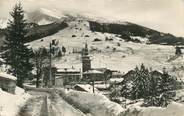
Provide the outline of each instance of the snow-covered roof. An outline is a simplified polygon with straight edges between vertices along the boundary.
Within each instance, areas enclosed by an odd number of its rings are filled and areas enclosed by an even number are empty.
[[[113,82],[121,82],[125,79],[123,78],[112,78],[108,81],[115,83]]]
[[[17,78],[15,76],[8,74],[4,72],[0,72],[0,77],[1,77],[12,80],[17,80]]]
[[[84,74],[102,74],[103,72],[96,70],[91,70],[84,72]]]
[[[92,93],[93,93],[93,86],[92,86],[88,84],[77,84],[74,86],[77,86],[81,88],[87,92]],[[95,88],[95,93],[98,93],[99,92],[97,88]]]
[[[79,72],[81,71],[74,68],[60,68],[56,71],[59,72]]]

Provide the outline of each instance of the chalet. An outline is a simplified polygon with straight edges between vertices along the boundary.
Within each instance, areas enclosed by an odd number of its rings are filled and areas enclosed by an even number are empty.
[[[6,73],[1,72],[0,75],[0,88],[5,91],[13,94],[15,93],[16,84],[17,78],[13,76]]]
[[[82,75],[81,76],[81,71],[73,68],[61,68],[59,69],[58,69],[55,76],[56,76],[56,80],[55,82],[56,86],[63,86],[76,83],[79,83],[81,79]]]
[[[121,77],[123,78],[122,81],[125,79],[128,81],[132,81],[135,77],[136,72],[133,70],[131,70],[124,75]],[[161,72],[154,70],[155,71],[151,71],[150,74],[155,78],[161,78],[163,74]],[[117,84],[121,84],[123,82],[117,82]]]
[[[103,80],[104,82],[103,73],[103,72],[96,70],[92,69],[90,70],[89,70],[85,72],[84,71],[84,76],[83,80],[88,81],[102,81]]]
[[[91,69],[83,73],[84,77],[83,80],[87,81],[91,80],[98,81],[106,81],[111,78],[111,71],[109,69],[105,68],[94,68],[92,69]]]
[[[112,71],[111,76],[111,78],[122,78],[122,77],[124,74],[118,71]]]

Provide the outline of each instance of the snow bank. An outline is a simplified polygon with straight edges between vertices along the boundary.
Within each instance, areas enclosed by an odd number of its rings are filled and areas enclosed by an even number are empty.
[[[144,114],[141,116],[184,116],[184,112],[183,108],[184,110],[184,105],[177,103],[174,102],[171,104],[167,106],[169,107],[165,108],[158,108],[152,107],[148,108],[144,108],[142,112],[140,113]]]
[[[184,105],[179,103],[173,102],[166,108],[156,107],[132,107],[127,110],[119,115],[120,116],[126,116],[124,115],[129,116],[184,116]]]
[[[8,74],[4,72],[0,72],[0,77],[1,77],[13,80],[17,80],[17,78],[15,76]]]
[[[0,88],[0,116],[16,116],[20,109],[31,96],[28,94],[24,92],[24,90],[18,87],[16,87],[15,94],[16,95],[8,93],[4,91],[3,92]]]
[[[141,107],[138,105],[134,105],[125,110],[119,104],[112,102],[107,98],[103,95],[86,93],[84,92],[80,92],[71,90],[57,89],[60,94],[68,103],[72,104],[82,111],[90,111],[87,113],[90,113],[95,116],[184,116],[184,105],[179,103],[173,102],[166,107],[167,108],[155,107]]]
[[[119,104],[112,102],[107,98],[103,95],[97,94],[93,94],[84,92],[80,92],[71,90],[67,91],[68,90],[61,90],[60,88],[59,92],[61,93],[60,95],[67,101],[75,106],[79,106],[78,108],[83,111],[90,111],[87,113],[90,113],[95,116],[118,116],[121,112],[125,111],[124,110]]]

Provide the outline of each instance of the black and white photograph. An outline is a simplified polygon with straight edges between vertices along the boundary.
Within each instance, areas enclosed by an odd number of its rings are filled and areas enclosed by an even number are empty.
[[[0,116],[184,116],[184,0],[0,0]]]

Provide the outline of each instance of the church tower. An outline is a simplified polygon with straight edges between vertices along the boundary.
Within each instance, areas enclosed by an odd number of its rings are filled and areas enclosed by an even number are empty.
[[[89,55],[88,46],[86,42],[85,46],[86,47],[82,49],[82,71],[85,72],[91,69],[91,61]]]

